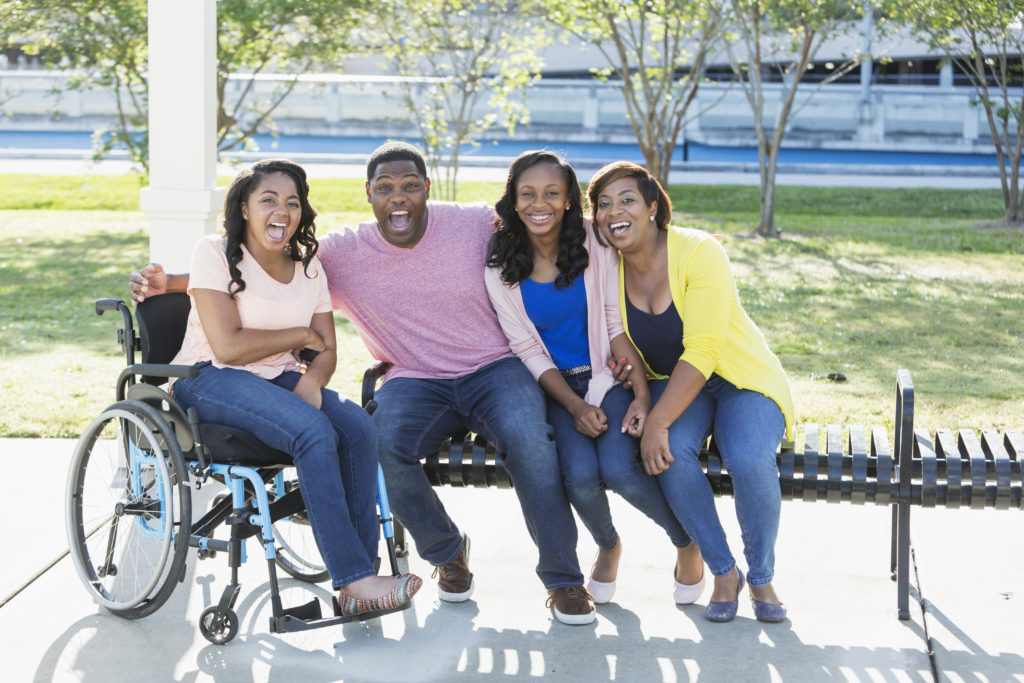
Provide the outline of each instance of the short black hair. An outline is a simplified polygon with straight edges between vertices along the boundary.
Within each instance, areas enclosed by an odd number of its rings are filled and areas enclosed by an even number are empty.
[[[427,178],[425,161],[421,152],[416,146],[402,141],[389,141],[372,152],[367,163],[367,181],[372,180],[377,167],[382,163],[393,161],[412,161],[422,177]]]

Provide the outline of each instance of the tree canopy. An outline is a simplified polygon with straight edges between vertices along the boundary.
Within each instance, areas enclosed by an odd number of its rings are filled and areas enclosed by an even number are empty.
[[[273,129],[273,111],[296,85],[298,76],[319,64],[332,67],[348,48],[356,2],[337,3],[331,0],[219,0],[217,41],[218,148],[223,151],[247,145],[257,130]],[[0,0],[0,22],[7,40],[17,37],[26,51],[40,55],[46,65],[69,73],[69,88],[103,87],[116,96],[117,118],[113,126],[96,134],[95,156],[100,157],[116,147],[124,147],[141,169],[148,170],[147,0],[78,0],[69,3],[52,0]],[[255,87],[260,75],[274,71],[288,75],[267,92]],[[227,88],[229,74],[242,76],[230,82],[239,87]],[[188,40],[183,38],[182,49],[188,49]]]
[[[976,105],[983,108],[996,154],[1004,202],[1004,222],[1016,224],[1024,223],[1024,196],[1021,191],[1019,173],[1024,129],[1024,0],[907,0],[893,3],[886,7],[893,17],[909,26],[934,49],[941,50],[969,80],[976,93]]]
[[[628,116],[649,171],[665,186],[674,151],[683,129],[688,111],[704,78],[704,66],[709,50],[720,37],[722,0],[650,0],[640,3],[624,3],[617,0],[536,0],[533,4],[534,10],[579,39],[596,47],[607,62],[607,68],[597,70],[598,77],[615,79],[621,83]]]

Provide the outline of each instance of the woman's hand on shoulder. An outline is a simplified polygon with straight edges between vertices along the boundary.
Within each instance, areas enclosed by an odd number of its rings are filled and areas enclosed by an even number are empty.
[[[594,438],[598,437],[608,429],[607,419],[601,408],[591,405],[582,400],[570,411],[573,418],[576,429],[581,433],[589,437]]]
[[[166,294],[167,278],[162,265],[155,263],[151,263],[141,269],[133,271],[129,277],[129,286],[131,299],[136,305],[142,302],[148,297]]]

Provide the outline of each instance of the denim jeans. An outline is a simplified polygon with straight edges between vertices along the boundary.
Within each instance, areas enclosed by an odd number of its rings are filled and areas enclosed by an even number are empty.
[[[717,375],[712,375],[695,399],[669,429],[669,445],[674,461],[667,470],[658,475],[658,480],[671,508],[700,549],[705,560],[714,576],[727,575],[736,565],[717,514],[712,490],[699,464],[698,453],[708,436],[713,435],[725,467],[732,477],[736,512],[742,536],[750,586],[765,585],[772,581],[774,570],[774,548],[778,531],[781,503],[776,451],[785,429],[785,418],[774,400],[758,392],[740,389]],[[661,396],[669,380],[653,380],[649,383],[654,403]]]
[[[382,466],[393,512],[414,538],[420,556],[435,566],[447,564],[459,553],[462,535],[444,508],[423,472],[421,461],[459,429],[469,429],[494,443],[515,488],[530,535],[540,551],[537,574],[547,589],[582,585],[583,579],[576,554],[577,530],[564,488],[550,426],[546,423],[543,396],[539,386],[518,358],[504,358],[457,379],[394,378],[386,382],[375,394],[379,406],[373,416],[380,434]]]
[[[248,432],[269,446],[292,455],[315,540],[336,588],[375,574],[374,566],[379,540],[376,498],[378,439],[372,419],[360,406],[327,389],[322,390],[322,406],[320,411],[292,392],[301,375],[296,372],[287,372],[269,381],[244,370],[214,367],[207,361],[197,364],[201,371],[195,379],[178,379],[174,386],[174,396],[185,408],[196,407],[201,421],[231,426]]]
[[[621,432],[621,423],[633,398],[633,393],[616,384],[606,394],[600,405],[608,420],[608,430],[594,439],[577,431],[571,414],[554,397],[546,396],[548,422],[552,426],[566,488],[571,503],[600,548],[610,549],[616,546],[618,535],[614,527],[604,486],[612,489],[665,530],[675,547],[685,547],[690,540],[666,502],[655,478],[646,473],[638,456],[636,439]],[[591,375],[585,373],[565,378],[569,386],[580,398],[585,396]]]

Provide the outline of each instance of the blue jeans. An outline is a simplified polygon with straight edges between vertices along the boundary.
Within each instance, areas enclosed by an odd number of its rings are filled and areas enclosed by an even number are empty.
[[[546,422],[541,388],[517,358],[505,358],[456,379],[393,378],[385,383],[375,394],[379,406],[373,415],[381,439],[381,460],[393,513],[412,535],[420,555],[434,566],[445,565],[457,556],[462,542],[461,533],[448,515],[423,472],[421,461],[456,431],[467,428],[494,443],[514,485],[529,532],[539,551],[538,575],[547,589],[582,585],[583,579],[576,554],[577,531],[562,481],[550,426]]]
[[[614,527],[604,486],[612,489],[665,530],[676,547],[688,546],[690,539],[668,506],[655,478],[646,473],[638,456],[636,439],[621,432],[621,423],[634,396],[617,383],[606,394],[600,405],[608,420],[608,430],[596,438],[589,437],[577,431],[571,414],[553,397],[546,396],[547,418],[553,429],[560,463],[569,500],[600,548],[613,549],[619,539]],[[569,386],[578,396],[585,397],[591,374],[585,373],[565,379]]]
[[[371,418],[360,406],[327,389],[322,390],[322,406],[320,411],[292,392],[301,375],[296,372],[287,372],[270,381],[243,370],[214,367],[208,361],[197,364],[200,369],[198,377],[179,379],[174,386],[174,397],[186,408],[195,407],[202,422],[222,424],[244,430],[269,446],[292,455],[315,540],[336,588],[375,574],[374,566],[379,540],[376,495],[378,455],[378,438]]]
[[[717,514],[712,491],[697,458],[701,447],[712,433],[725,467],[732,477],[736,511],[742,536],[750,586],[770,584],[774,573],[774,548],[778,531],[781,503],[776,451],[785,430],[785,418],[774,400],[758,392],[740,389],[717,375],[712,375],[695,399],[669,429],[669,445],[674,461],[667,470],[658,475],[658,480],[672,510],[697,544],[712,573],[717,577],[730,573],[736,565]],[[669,380],[653,380],[649,382],[653,404],[661,396]]]

